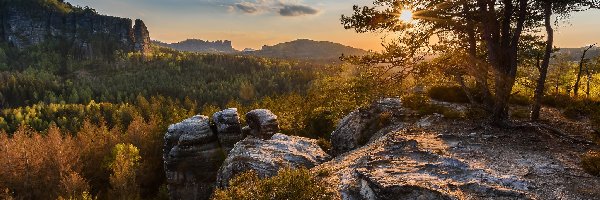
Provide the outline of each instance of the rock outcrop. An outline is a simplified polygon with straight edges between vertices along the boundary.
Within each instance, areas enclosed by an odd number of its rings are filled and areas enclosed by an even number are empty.
[[[165,165],[171,199],[208,199],[214,186],[227,187],[229,180],[243,172],[254,171],[261,177],[275,176],[281,168],[295,168],[306,167],[319,174],[319,178],[338,192],[337,196],[344,200],[451,199],[595,199],[600,193],[597,189],[600,179],[585,173],[579,165],[578,155],[590,149],[582,145],[558,141],[546,134],[517,129],[509,130],[490,127],[468,120],[447,119],[442,115],[422,116],[402,107],[399,99],[383,99],[366,108],[350,113],[340,124],[332,138],[334,147],[339,154],[333,159],[320,148],[315,140],[300,137],[288,136],[278,133],[277,116],[267,110],[255,110],[245,114],[248,125],[242,129],[236,109],[227,109],[213,115],[214,125],[210,123],[207,117],[197,116],[170,127],[165,137]],[[225,149],[231,144],[235,144],[227,157]],[[247,132],[248,137],[236,143],[236,139],[246,136],[240,132]],[[447,108],[459,108],[453,104]]]
[[[312,168],[330,159],[330,156],[319,147],[316,140],[301,137],[289,136],[278,133],[267,140],[254,137],[249,137],[237,143],[223,164],[218,173],[217,182],[219,186],[226,187],[230,179],[241,173],[249,171],[254,171],[261,177],[269,177],[277,175],[278,171],[283,168]]]
[[[57,1],[56,5],[52,4],[47,5],[38,0],[23,0],[21,1],[4,1],[0,3],[0,41],[6,42],[21,50],[51,40],[59,41],[72,48],[74,52],[80,52],[79,56],[94,57],[104,53],[111,53],[115,50],[121,50],[126,52],[137,51],[145,54],[149,52],[150,39],[148,31],[141,20],[137,20],[134,28],[130,19],[102,15],[98,14],[92,9],[75,7],[61,1]]]
[[[209,118],[205,116],[198,115],[173,125],[169,126],[168,131],[164,136],[165,143],[163,156],[170,199],[208,199],[212,193],[216,179],[217,172],[226,155],[220,146],[216,133],[211,129]]]
[[[150,34],[146,26],[142,20],[136,18],[135,23],[135,24],[133,28],[134,38],[134,51],[141,52],[150,52],[151,50],[150,46],[151,46]]]
[[[326,180],[339,188],[341,199],[350,200],[366,199],[371,200],[382,200],[405,199],[409,200],[430,199],[524,199],[530,184],[526,181],[517,177],[487,172],[486,169],[473,166],[459,159],[443,155],[443,143],[440,139],[433,137],[424,137],[404,131],[400,131],[388,134],[365,146],[350,152],[318,167],[334,173]]]
[[[239,173],[254,169],[263,177],[276,175],[280,168],[289,167],[297,168],[302,167],[311,168],[329,159],[328,155],[318,146],[315,140],[278,134],[279,128],[276,116],[271,111],[263,109],[253,110],[246,114],[246,120],[249,124],[245,128],[248,134],[244,134],[236,108],[229,108],[213,114],[212,123],[208,117],[199,115],[170,126],[164,137],[165,142],[163,155],[170,199],[209,199],[218,179],[220,185],[225,185],[231,178]],[[252,136],[245,139],[246,135]]]
[[[277,121],[277,116],[273,114],[270,110],[262,109],[256,109],[258,110],[253,110],[246,114],[246,121],[249,127],[245,129],[249,131],[249,135],[259,138],[264,139],[270,139],[275,133],[279,132],[279,125]]]
[[[378,137],[391,131],[392,124],[397,123],[403,124],[402,119],[404,116],[410,114],[402,106],[400,99],[396,98],[387,98],[378,101],[366,108],[359,109],[352,112],[340,121],[335,131],[331,134],[332,152],[333,155],[339,155],[357,148]]]
[[[234,146],[238,142],[245,138],[245,136],[242,132],[241,124],[238,113],[236,108],[230,108],[213,114],[213,121],[216,127],[217,132],[219,141],[222,147],[224,148],[225,152],[229,152]]]
[[[408,109],[403,109],[395,104],[384,103],[383,109],[380,102],[363,111],[364,115],[359,115],[359,110],[347,116],[332,139],[350,138],[344,141],[353,142],[357,132],[370,129],[370,116],[382,109],[405,117],[397,120],[401,122],[381,124],[376,134],[368,134],[364,144],[355,143],[350,146],[334,141],[334,148],[342,149],[347,148],[346,152],[312,169],[316,172],[327,172],[324,181],[336,189],[341,199],[345,200],[446,199],[595,199],[600,193],[597,189],[600,179],[587,174],[580,166],[578,155],[590,149],[571,141],[550,137],[551,133],[547,133],[525,129],[504,129],[491,127],[469,120],[446,119],[443,115],[420,116]],[[445,106],[460,111],[460,105]],[[389,99],[382,102],[399,102]]]

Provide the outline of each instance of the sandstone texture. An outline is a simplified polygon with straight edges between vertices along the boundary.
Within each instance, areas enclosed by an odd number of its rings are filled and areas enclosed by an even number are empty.
[[[214,187],[226,188],[230,180],[240,173],[254,171],[261,177],[275,176],[281,168],[309,168],[343,200],[365,200],[480,199],[596,199],[600,194],[600,179],[588,174],[581,168],[579,156],[589,150],[600,149],[596,144],[580,143],[595,134],[589,123],[570,121],[561,117],[560,111],[544,109],[547,123],[553,124],[553,128],[570,131],[558,136],[555,129],[545,129],[542,124],[514,122],[521,125],[506,129],[491,127],[477,119],[446,118],[443,114],[422,115],[404,107],[399,99],[387,98],[378,101],[367,107],[356,110],[341,120],[331,139],[333,152],[337,155],[332,157],[320,148],[316,140],[280,134],[276,117],[272,112],[262,109],[251,111],[245,115],[248,126],[242,127],[236,109],[227,109],[214,114],[211,121],[205,116],[197,116],[171,126],[165,137],[165,164],[171,199],[208,199]],[[469,108],[457,104],[445,103],[444,107],[467,113]]]
[[[236,108],[231,108],[213,114],[213,121],[216,127],[217,132],[219,141],[222,147],[228,152],[232,149],[237,142],[245,138],[245,136],[242,132],[241,122]]]
[[[389,128],[397,126],[390,126],[397,123],[402,124],[402,119],[408,112],[402,107],[400,98],[387,98],[378,101],[366,108],[361,108],[352,112],[340,121],[335,131],[331,135],[331,142],[333,146],[332,153],[334,155],[339,155],[357,148],[378,137],[391,131]]]
[[[249,134],[257,138],[264,139],[270,139],[275,133],[279,132],[279,125],[277,121],[277,116],[273,114],[270,110],[262,109],[259,109],[251,111],[246,114],[246,121],[248,125]]]
[[[136,51],[144,54],[149,52],[150,38],[148,30],[141,20],[136,20],[135,29],[131,19],[100,15],[91,9],[76,8],[67,3],[60,2],[58,6],[54,7],[49,5],[44,5],[31,0],[23,0],[22,2],[16,1],[9,1],[0,3],[0,41],[6,42],[20,50],[49,41],[59,41],[72,49],[78,56],[95,57],[117,50],[121,50],[127,52]],[[62,11],[59,7],[67,9]]]
[[[547,119],[555,127],[565,130],[570,130],[567,136],[558,137],[552,131],[541,128],[522,128],[504,129],[487,126],[478,121],[447,119],[442,115],[419,116],[407,109],[397,107],[389,112],[405,112],[403,122],[389,123],[379,130],[387,130],[383,135],[373,137],[363,145],[356,145],[354,150],[350,150],[312,169],[316,172],[329,171],[324,180],[339,192],[339,198],[344,200],[447,199],[596,199],[600,193],[600,179],[585,173],[580,165],[579,155],[598,146],[582,144],[566,138],[586,137],[594,133],[583,123],[569,121],[547,110],[545,116],[553,116]],[[341,123],[337,130],[354,130],[338,132],[337,138],[355,138],[356,130],[360,130],[368,124],[368,120],[360,121],[355,112],[344,118],[347,122],[353,118],[355,123]],[[333,142],[333,149],[351,149],[345,144]],[[524,123],[521,127],[544,127]]]
[[[225,153],[220,146],[216,135],[211,128],[209,118],[205,116],[195,116],[179,123],[169,126],[168,130],[164,137],[165,141],[163,158],[164,160],[170,199],[208,199],[212,193],[216,177],[216,173],[225,157]]]
[[[254,137],[249,137],[237,143],[223,164],[218,174],[217,181],[219,186],[226,187],[229,181],[237,175],[244,172],[253,171],[257,173],[260,177],[271,177],[276,175],[280,169],[287,168],[312,168],[330,159],[330,156],[319,147],[316,140],[301,137],[289,136],[277,133],[267,140]]]

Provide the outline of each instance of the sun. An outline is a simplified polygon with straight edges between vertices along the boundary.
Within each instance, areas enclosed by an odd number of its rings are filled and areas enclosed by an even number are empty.
[[[399,16],[399,20],[402,21],[407,22],[411,22],[413,19],[413,12],[409,10],[402,10]]]

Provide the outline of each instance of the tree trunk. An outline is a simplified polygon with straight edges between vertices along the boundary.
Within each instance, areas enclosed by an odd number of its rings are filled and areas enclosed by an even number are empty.
[[[583,66],[585,62],[585,58],[586,54],[589,50],[595,46],[595,44],[593,44],[591,45],[585,49],[584,50],[579,63],[579,68],[577,76],[573,91],[574,93],[574,97],[578,97],[579,88],[582,74],[583,74]]]
[[[510,98],[513,86],[515,81],[515,77],[510,75],[509,73],[503,74],[497,72],[495,82],[495,99],[494,106],[492,110],[492,114],[491,119],[492,124],[502,127],[506,125],[507,120],[509,119],[508,108]]]
[[[539,68],[540,73],[534,95],[534,101],[531,110],[531,114],[530,118],[533,122],[539,120],[541,105],[541,101],[544,95],[545,87],[550,58],[552,52],[554,35],[554,31],[552,27],[551,21],[552,9],[552,2],[547,1],[544,6],[544,11],[545,23],[547,38],[545,52],[543,60],[541,65]]]
[[[586,65],[586,72],[587,76],[586,80],[587,84],[586,89],[586,97],[589,98],[590,98],[590,84],[592,77],[590,70],[590,66],[588,65]]]
[[[517,57],[519,41],[523,30],[527,12],[528,4],[528,0],[518,0],[519,6],[517,12],[517,18],[513,22],[514,3],[510,0],[503,0],[504,8],[503,12],[504,16],[499,26],[497,20],[486,21],[490,24],[483,24],[484,28],[489,25],[491,25],[487,31],[487,37],[484,33],[484,39],[488,45],[488,54],[490,62],[494,68],[495,76],[495,99],[494,106],[492,110],[491,121],[492,124],[500,127],[505,127],[509,118],[508,111],[509,100],[515,82],[518,63],[518,57]],[[494,5],[488,3],[489,9],[486,14],[494,13]],[[517,24],[513,30],[512,24]],[[495,28],[499,29],[493,30]]]
[[[475,87],[478,91],[477,92],[480,96],[483,101],[483,108],[489,109],[493,104],[493,100],[490,99],[491,95],[489,90],[487,76],[488,78],[488,71],[487,65],[482,65],[476,61],[473,67],[473,75],[475,79]],[[468,48],[468,52],[472,59],[478,59],[477,52],[477,32],[475,24],[473,21],[469,20],[467,23],[467,37],[469,46]],[[471,7],[465,3],[463,6],[466,14],[470,11]],[[472,104],[476,104],[477,102],[471,94],[470,100]],[[463,79],[461,86],[465,84]],[[464,78],[460,77],[462,79]]]

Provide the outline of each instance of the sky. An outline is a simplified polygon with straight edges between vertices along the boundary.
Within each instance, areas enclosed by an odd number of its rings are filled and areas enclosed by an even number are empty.
[[[369,5],[373,0],[66,0],[66,2],[83,7],[88,6],[94,8],[101,14],[137,19],[142,19],[148,27],[152,39],[171,43],[187,39],[218,40],[231,40],[235,48],[240,50],[246,48],[260,49],[264,45],[272,45],[297,39],[307,39],[337,42],[342,44],[369,50],[381,50],[381,38],[386,36],[381,34],[365,33],[358,34],[351,30],[345,30],[340,22],[340,16],[352,14],[352,5]],[[593,43],[600,42],[600,10],[593,10],[574,14],[567,23],[563,23],[556,28],[555,45],[561,47],[578,47]]]

